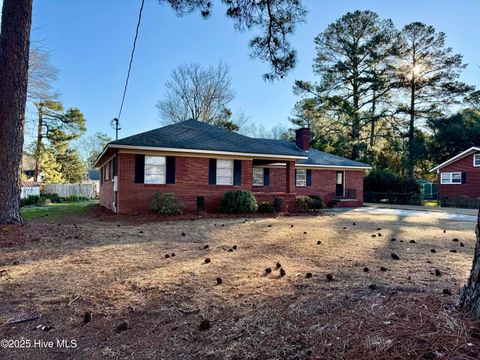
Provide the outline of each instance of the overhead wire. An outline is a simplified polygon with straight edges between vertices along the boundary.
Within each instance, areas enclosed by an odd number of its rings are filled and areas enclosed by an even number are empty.
[[[122,113],[129,81],[132,68],[133,61],[136,48],[136,45],[138,37],[142,16],[145,0],[142,0],[139,12],[138,17],[133,44],[127,74],[121,102],[120,107],[118,114],[117,119],[120,119]]]

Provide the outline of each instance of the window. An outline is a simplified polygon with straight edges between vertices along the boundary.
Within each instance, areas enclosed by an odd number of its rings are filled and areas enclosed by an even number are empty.
[[[476,154],[474,154],[474,161],[473,163],[474,167],[480,167],[480,153]]]
[[[264,186],[264,168],[256,167],[254,167],[253,170],[253,186]]]
[[[166,158],[158,156],[145,156],[145,161],[144,184],[166,184]]]
[[[297,169],[296,172],[296,186],[299,187],[305,187],[306,185],[306,174],[307,170],[305,169]]]
[[[110,160],[105,166],[105,180],[109,180],[110,178],[110,163],[111,165]]]
[[[234,161],[232,160],[222,160],[218,159],[217,161],[216,176],[216,184],[219,185],[233,185],[234,165]]]
[[[461,172],[451,172],[449,173],[441,173],[441,184],[461,184],[462,182],[462,176]]]

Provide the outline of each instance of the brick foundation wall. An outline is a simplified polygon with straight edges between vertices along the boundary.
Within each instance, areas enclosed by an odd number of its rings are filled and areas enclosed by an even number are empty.
[[[473,154],[465,157],[441,169],[439,174],[437,174],[438,191],[440,197],[447,197],[452,199],[459,196],[466,196],[476,200],[480,197],[480,167],[473,167]],[[467,176],[465,184],[441,184],[440,178],[440,174],[447,172],[465,172]]]
[[[119,183],[118,204],[120,213],[143,213],[149,211],[149,202],[155,192],[170,192],[175,193],[185,206],[185,212],[196,211],[196,202],[197,196],[204,196],[208,212],[218,212],[221,197],[225,192],[233,190],[251,190],[252,186],[252,160],[242,160],[242,172],[241,185],[234,185],[230,186],[220,185],[208,185],[208,179],[209,159],[197,157],[176,157],[175,176],[175,184],[139,184],[134,182],[135,166],[135,154],[120,153],[119,156]]]

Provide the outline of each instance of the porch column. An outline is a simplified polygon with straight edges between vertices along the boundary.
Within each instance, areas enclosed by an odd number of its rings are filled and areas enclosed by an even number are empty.
[[[287,161],[286,164],[286,193],[294,193],[295,191],[295,161]]]

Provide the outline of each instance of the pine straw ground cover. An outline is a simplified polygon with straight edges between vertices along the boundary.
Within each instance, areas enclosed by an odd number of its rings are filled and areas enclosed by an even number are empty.
[[[477,359],[480,352],[480,325],[456,312],[455,303],[470,270],[475,239],[473,223],[442,221],[421,217],[404,217],[373,215],[346,212],[335,215],[267,218],[204,219],[154,222],[135,222],[131,219],[95,214],[67,218],[53,223],[44,218],[32,221],[21,227],[7,226],[0,230],[0,338],[37,340],[76,339],[77,348],[29,349],[0,349],[0,359],[124,359],[418,359]],[[38,319],[12,325],[7,320],[42,315]],[[401,260],[392,260],[392,253],[397,254]],[[277,261],[286,275],[281,276]],[[443,294],[444,289],[451,291],[453,295]]]

